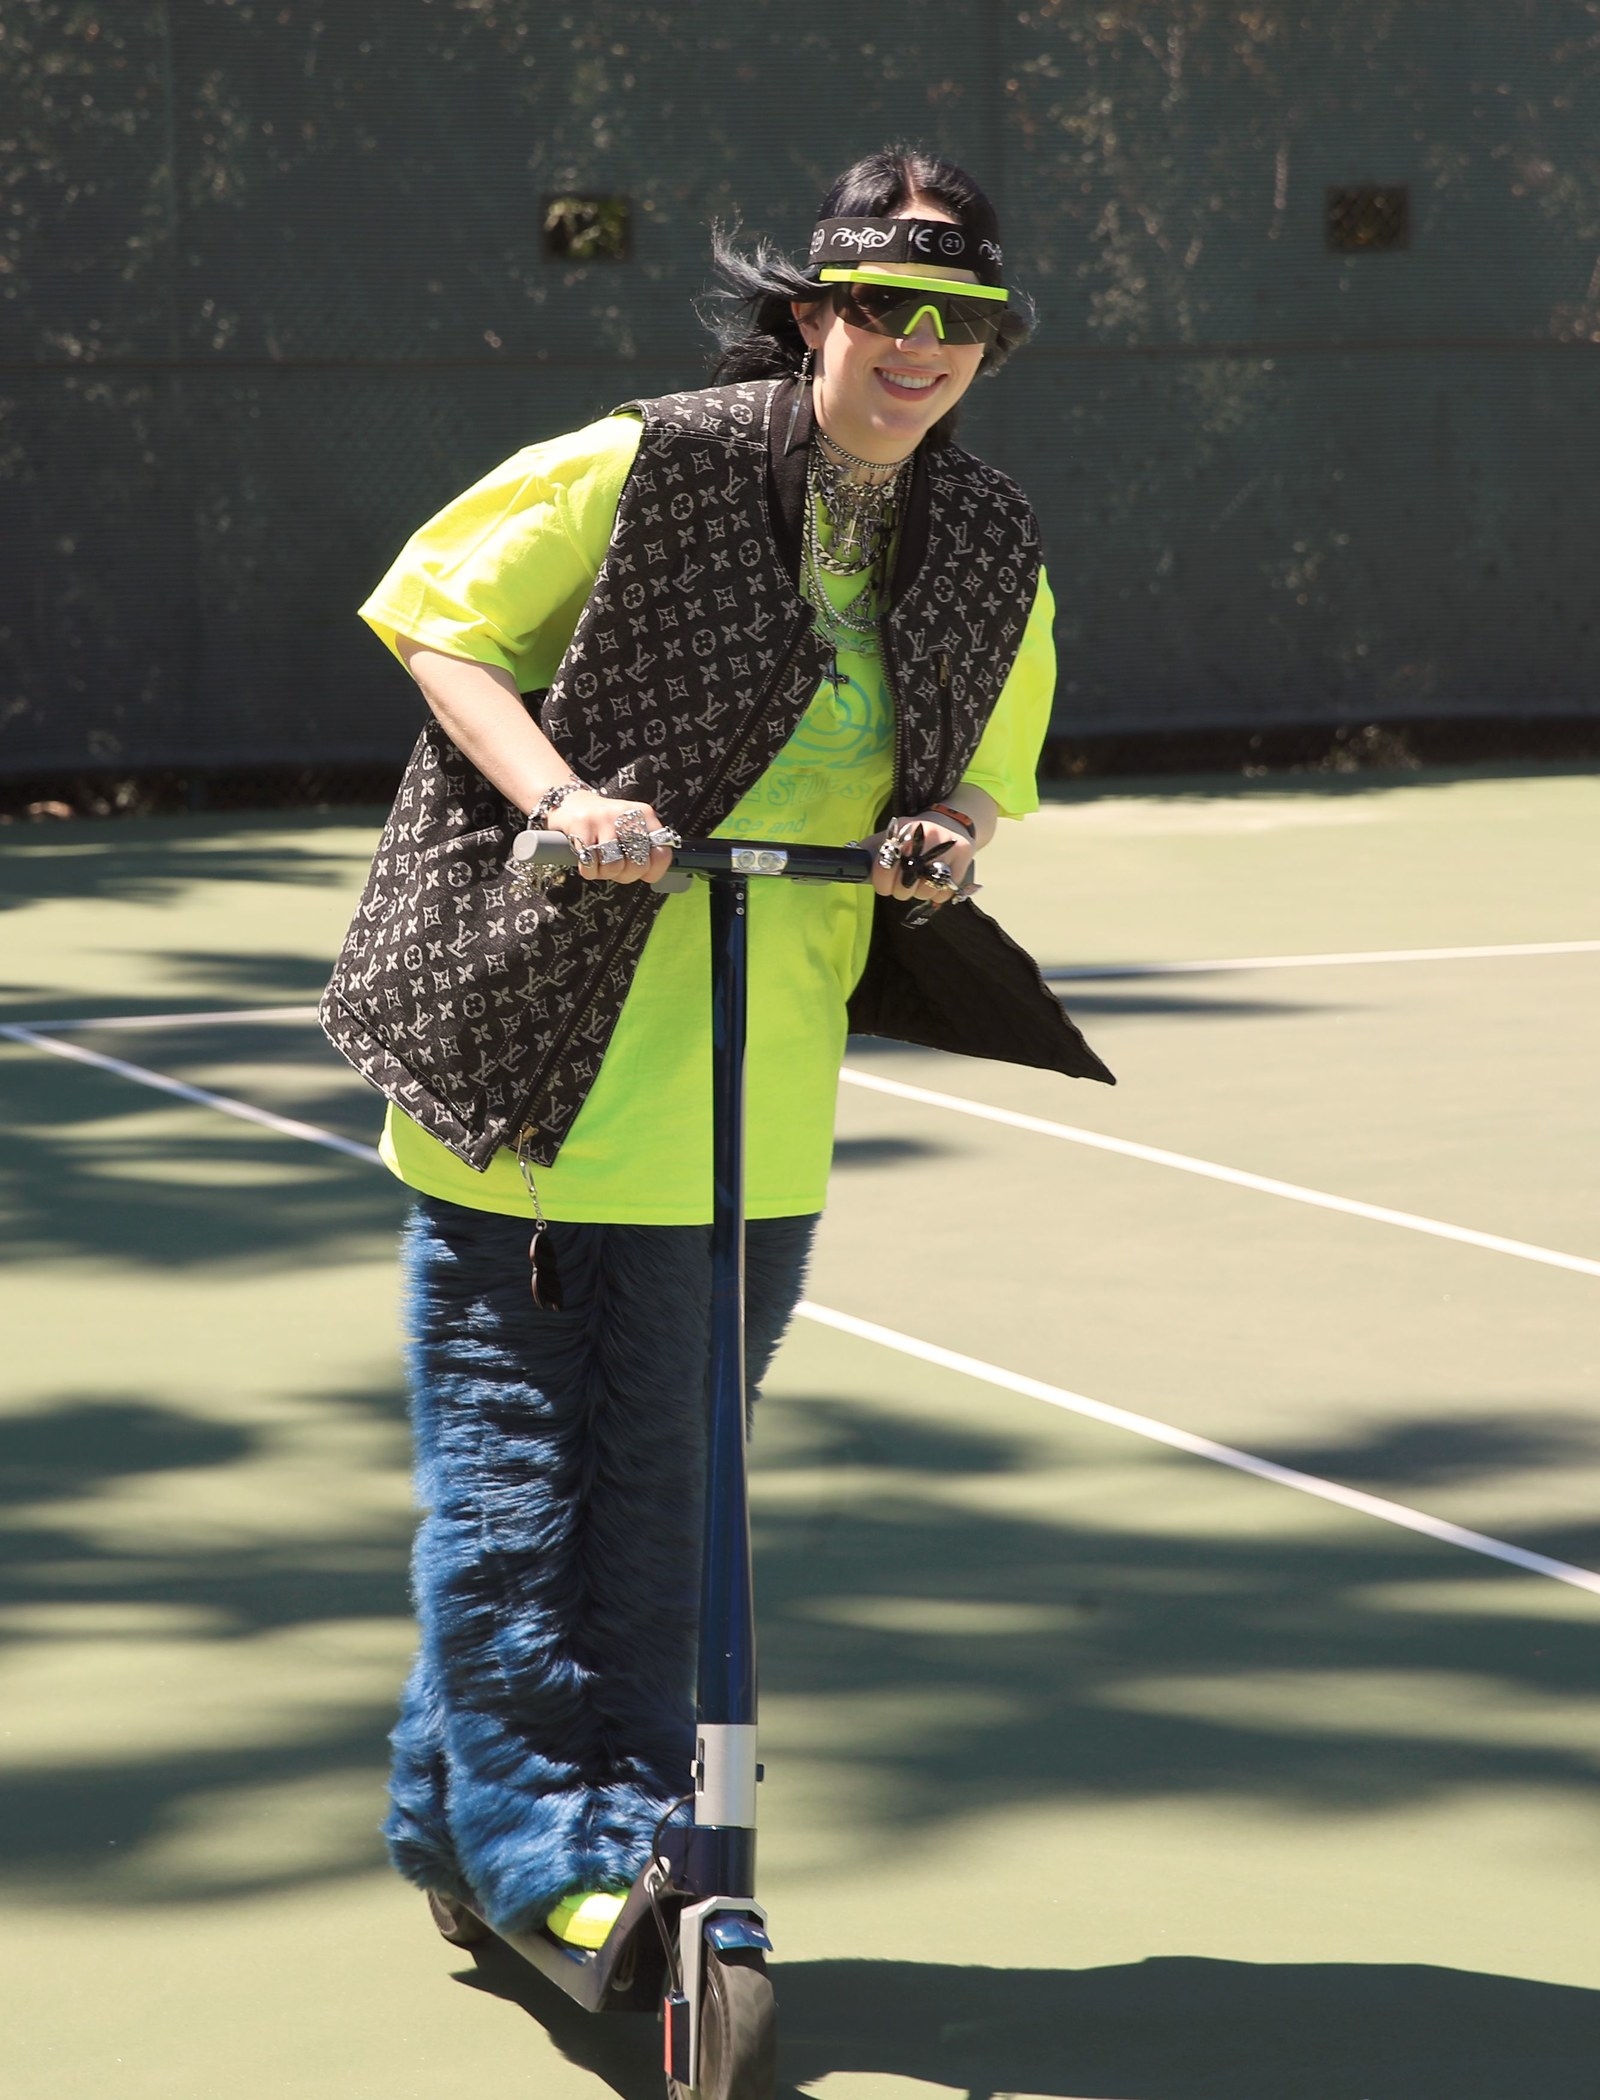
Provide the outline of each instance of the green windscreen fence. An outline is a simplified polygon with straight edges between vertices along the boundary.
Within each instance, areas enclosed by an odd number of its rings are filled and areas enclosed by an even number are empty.
[[[415,734],[418,701],[353,611],[414,525],[502,457],[629,398],[702,381],[708,341],[695,318],[713,217],[798,248],[827,180],[861,150],[902,135],[967,164],[1001,207],[1011,275],[1040,305],[1037,343],[971,398],[966,441],[1021,480],[1040,510],[1060,613],[1057,731],[1068,737],[1428,718],[1600,715],[1594,623],[1600,306],[1600,8],[1590,0],[1427,0],[1311,8],[897,0],[675,7],[478,0],[11,0],[0,11],[0,770],[391,763]]]

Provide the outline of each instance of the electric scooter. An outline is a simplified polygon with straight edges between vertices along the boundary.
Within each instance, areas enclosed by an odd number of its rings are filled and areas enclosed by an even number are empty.
[[[755,1901],[757,1671],[746,1457],[747,1421],[744,1338],[744,1112],[749,880],[766,877],[818,883],[870,881],[873,855],[866,850],[710,840],[679,845],[660,889],[686,889],[695,876],[710,881],[712,1034],[714,1091],[711,1362],[693,1787],[658,1823],[648,1861],[602,1947],[583,1951],[544,1931],[499,1937],[551,1981],[591,2012],[661,2008],[667,2090],[671,2100],[772,2100],[776,2077],[776,2007],[764,1959],[772,1950],[764,1909]],[[435,1922],[448,1941],[470,1947],[491,1937],[487,1921],[449,1898],[430,1895]],[[564,834],[522,832],[513,843],[513,862],[551,871],[574,865]],[[692,1802],[692,1824],[672,1819]]]

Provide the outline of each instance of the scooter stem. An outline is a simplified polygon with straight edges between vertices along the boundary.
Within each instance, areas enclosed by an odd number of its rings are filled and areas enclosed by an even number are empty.
[[[700,1597],[695,1817],[696,1835],[689,1849],[694,1880],[704,1894],[753,1895],[757,1693],[754,1601],[746,1465],[747,1419],[744,1332],[744,1087],[748,960],[748,881],[740,874],[710,879],[713,1101],[713,1209],[710,1377],[705,1523]]]

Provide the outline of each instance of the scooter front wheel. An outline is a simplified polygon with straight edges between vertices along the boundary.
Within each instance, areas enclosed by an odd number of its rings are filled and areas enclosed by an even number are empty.
[[[669,2100],[773,2100],[776,2084],[777,2024],[773,1988],[760,1953],[749,1949],[720,1950],[707,1947],[700,2021],[699,2083],[693,2090],[670,2078],[666,2081]]]

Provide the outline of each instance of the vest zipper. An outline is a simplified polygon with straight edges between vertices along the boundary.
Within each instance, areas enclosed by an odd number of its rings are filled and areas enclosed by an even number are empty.
[[[782,680],[805,638],[812,630],[816,617],[814,610],[807,605],[796,629],[785,647],[773,672],[748,712],[744,725],[725,751],[686,825],[687,834],[695,835],[701,816],[747,745],[769,697]]]
[[[563,1055],[599,985],[648,899],[643,893],[628,900],[628,908],[570,1010],[569,1017],[530,1082],[519,1109],[506,1127],[515,1129],[520,1143],[539,1128],[524,1121],[546,1078]],[[749,739],[770,695],[783,678],[814,621],[815,614],[808,608],[785,648],[776,667],[749,710],[744,726],[729,746],[685,826],[689,835]]]
[[[904,731],[905,714],[892,651],[889,618],[886,614],[880,622],[880,650],[895,720],[895,756],[890,812],[891,819],[914,813],[903,808],[901,798],[906,776]],[[935,775],[929,798],[951,791],[943,786],[948,760],[953,724],[949,693],[950,671],[948,653],[940,652],[935,660],[938,689],[938,740],[936,748]]]
[[[950,672],[948,653],[941,651],[936,658],[938,725],[935,771],[929,797],[936,797],[950,792],[957,783],[946,780],[949,753],[953,731],[953,712],[949,690]]]
[[[889,618],[886,613],[879,621],[881,657],[894,720],[894,748],[889,821],[894,821],[904,814],[901,800],[906,771],[904,734],[905,716],[892,647]]]

